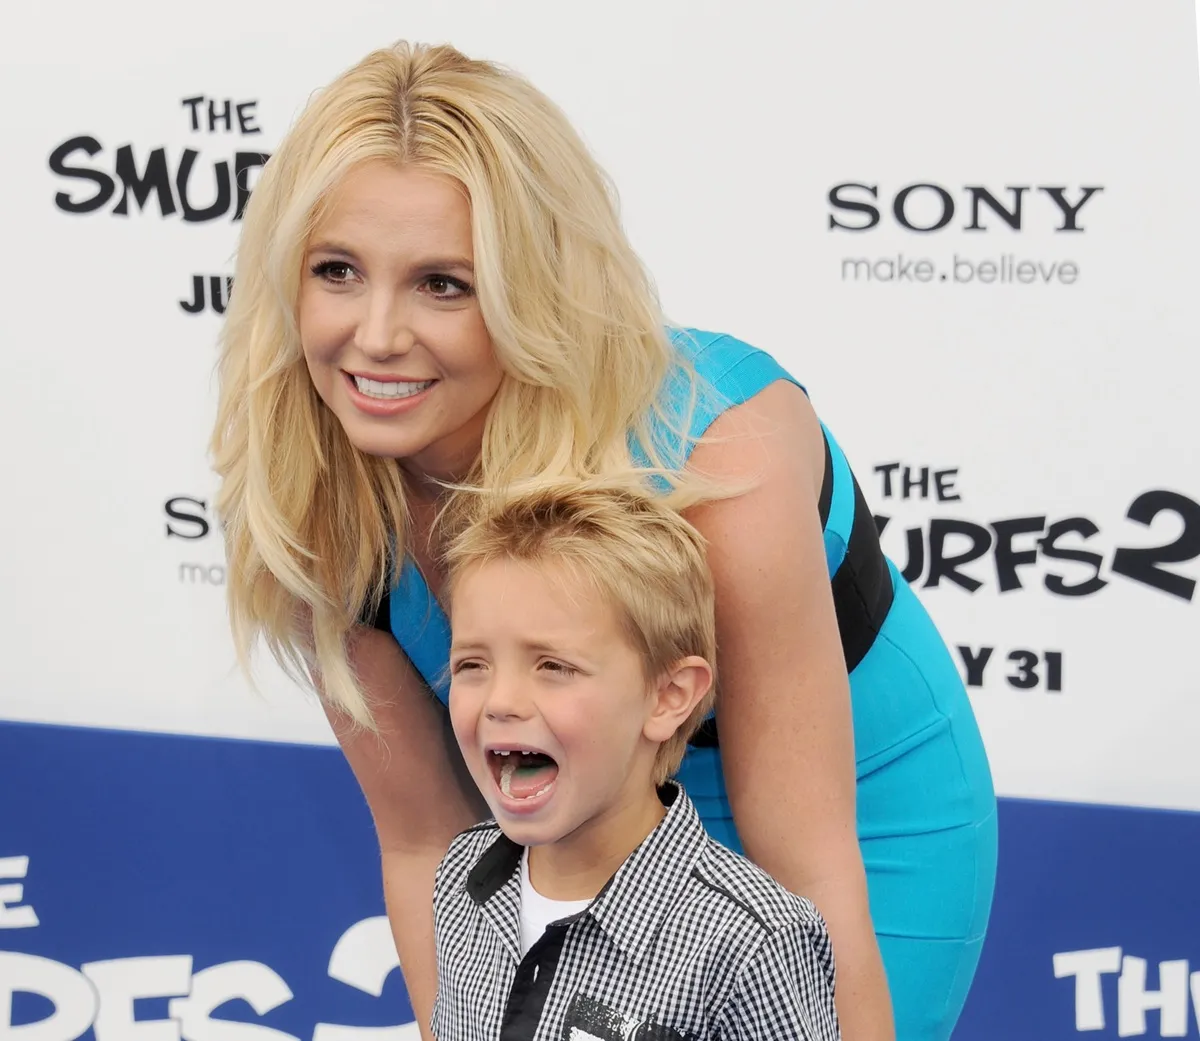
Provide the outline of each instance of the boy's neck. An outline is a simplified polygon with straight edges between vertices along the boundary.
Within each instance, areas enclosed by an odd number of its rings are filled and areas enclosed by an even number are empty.
[[[570,901],[594,898],[620,866],[654,829],[667,813],[652,784],[635,798],[612,806],[557,842],[531,847],[529,852],[530,881],[536,891],[548,899]]]

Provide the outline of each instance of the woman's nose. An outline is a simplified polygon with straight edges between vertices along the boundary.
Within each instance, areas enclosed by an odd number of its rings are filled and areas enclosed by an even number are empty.
[[[355,345],[365,356],[373,361],[382,362],[394,357],[406,355],[412,348],[415,339],[407,320],[406,310],[392,293],[380,291],[369,294],[365,301],[365,308],[355,332]]]

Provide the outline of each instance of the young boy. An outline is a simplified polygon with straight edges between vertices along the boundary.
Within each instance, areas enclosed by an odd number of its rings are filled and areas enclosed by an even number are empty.
[[[823,921],[810,903],[788,892],[750,862],[710,839],[686,793],[669,778],[712,704],[715,650],[712,583],[700,536],[678,515],[648,496],[608,485],[554,487],[513,497],[456,539],[449,556],[451,719],[463,757],[495,817],[457,836],[439,869],[434,896],[439,988],[431,1026],[438,1041],[794,1041],[837,1041],[833,957]]]

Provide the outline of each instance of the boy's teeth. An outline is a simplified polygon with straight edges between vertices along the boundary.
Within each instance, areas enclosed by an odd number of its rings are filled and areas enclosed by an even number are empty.
[[[411,382],[389,382],[377,381],[354,375],[355,384],[359,392],[370,397],[389,399],[397,399],[409,397],[419,393],[431,386],[433,381]]]
[[[506,797],[513,798],[511,787],[513,776],[518,768],[517,762],[510,758],[502,764],[498,786]],[[556,783],[554,778],[550,782],[534,793],[521,797],[525,799],[537,797],[550,789]],[[508,756],[509,752],[499,752],[499,754]]]

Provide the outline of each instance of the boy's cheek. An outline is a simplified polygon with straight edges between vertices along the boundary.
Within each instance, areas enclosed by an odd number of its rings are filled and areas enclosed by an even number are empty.
[[[475,744],[475,731],[476,715],[472,714],[465,698],[456,698],[452,695],[450,699],[450,718],[452,730],[464,756],[470,762],[470,754]]]

